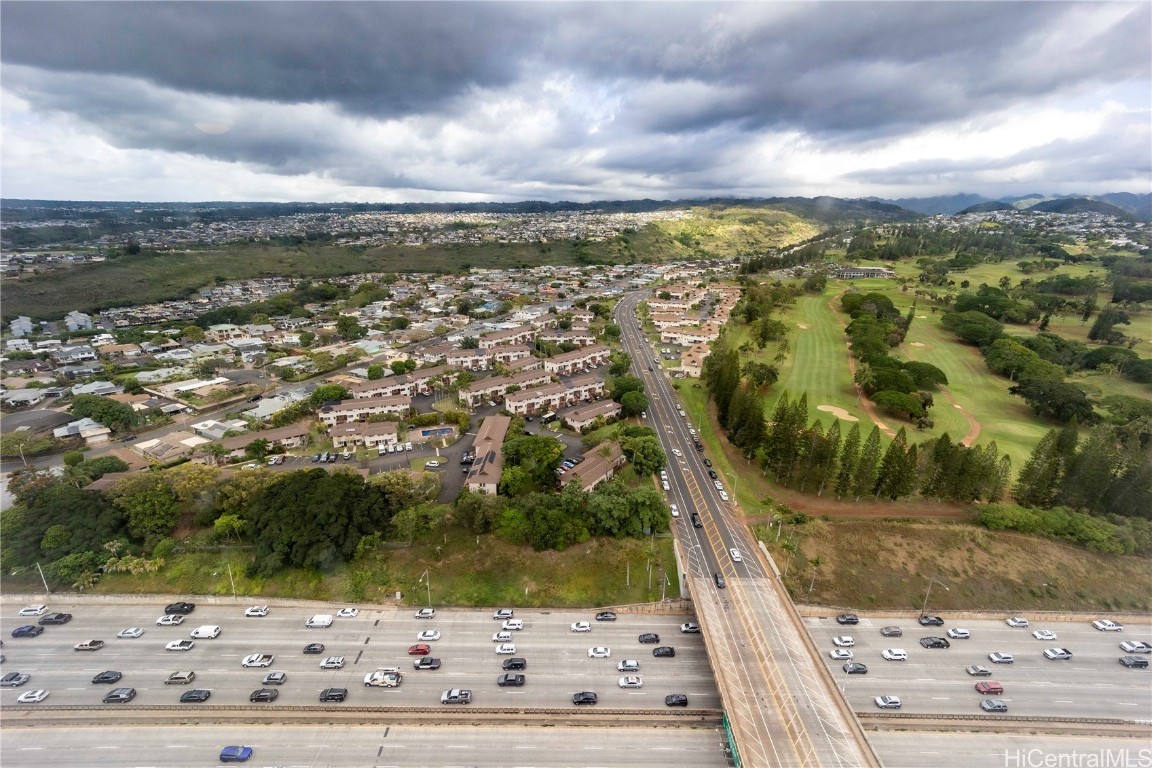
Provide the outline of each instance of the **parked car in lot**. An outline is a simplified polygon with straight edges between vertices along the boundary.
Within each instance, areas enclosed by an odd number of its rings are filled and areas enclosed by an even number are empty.
[[[990,695],[1001,695],[1005,692],[1002,684],[996,681],[982,681],[975,684],[975,690],[981,694]]]
[[[882,696],[875,697],[874,701],[877,707],[883,709],[901,709],[902,703],[898,696],[884,695]]]

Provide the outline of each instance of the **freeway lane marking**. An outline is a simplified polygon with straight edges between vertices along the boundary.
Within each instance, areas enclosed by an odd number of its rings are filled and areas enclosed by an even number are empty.
[[[952,698],[950,697],[932,697],[933,700],[949,700]]]
[[[44,749],[44,747],[23,747],[22,746],[21,751],[39,751]]]
[[[1053,700],[1053,703],[1074,703],[1070,700]]]

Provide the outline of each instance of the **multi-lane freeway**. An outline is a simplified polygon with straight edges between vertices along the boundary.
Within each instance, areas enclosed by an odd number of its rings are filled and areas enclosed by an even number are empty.
[[[861,766],[877,764],[850,713],[840,708],[841,703],[812,654],[786,595],[768,571],[736,509],[719,494],[732,495],[733,488],[722,474],[717,479],[723,488],[716,488],[703,454],[695,448],[695,427],[682,414],[654,350],[644,337],[634,312],[643,295],[634,292],[618,302],[615,318],[622,331],[622,341],[646,387],[650,405],[647,416],[669,457],[669,499],[682,513],[673,523],[684,570],[685,587],[691,594],[741,760],[748,766]],[[743,555],[738,563],[729,553],[733,548]],[[699,528],[693,524],[692,513],[699,515]],[[718,588],[717,573],[727,586]]]

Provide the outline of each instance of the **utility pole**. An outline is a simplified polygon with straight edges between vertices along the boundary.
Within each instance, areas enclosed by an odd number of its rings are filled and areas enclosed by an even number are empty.
[[[230,562],[226,563],[231,586],[234,599],[237,596],[236,589],[230,565]]]
[[[921,612],[921,616],[925,615],[926,607],[932,586],[933,582],[943,587],[946,591],[950,591],[948,587],[934,578],[935,577],[929,577],[929,584],[926,593]]]
[[[44,573],[38,561],[37,560],[36,566],[41,577],[45,590],[45,594],[50,594],[50,590],[47,583]]]

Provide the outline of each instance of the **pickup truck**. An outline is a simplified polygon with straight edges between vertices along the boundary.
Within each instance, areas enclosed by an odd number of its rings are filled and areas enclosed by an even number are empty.
[[[472,691],[464,689],[451,689],[443,692],[440,698],[441,704],[466,704],[470,703],[472,696]]]
[[[242,667],[269,667],[273,662],[275,657],[271,654],[253,654],[242,659]]]
[[[89,640],[77,644],[73,647],[77,651],[95,651],[104,647],[105,643],[103,640]]]
[[[402,675],[399,669],[395,667],[389,667],[385,668],[378,668],[375,671],[364,676],[364,685],[367,687],[387,687],[385,688],[398,687],[401,683],[402,679]]]

